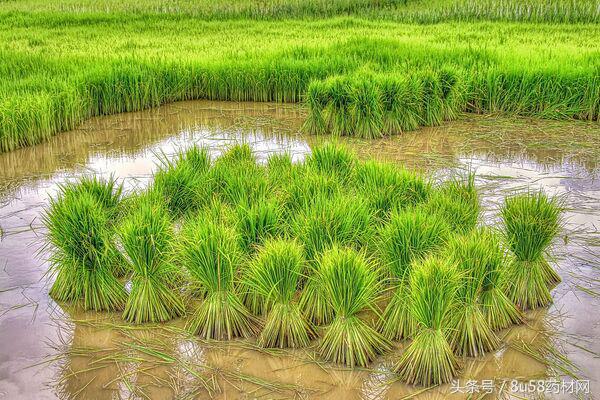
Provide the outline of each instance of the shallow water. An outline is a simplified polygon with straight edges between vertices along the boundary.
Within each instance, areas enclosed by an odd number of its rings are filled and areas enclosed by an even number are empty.
[[[132,327],[123,323],[117,315],[84,312],[58,306],[47,296],[46,264],[40,251],[45,233],[40,221],[44,206],[62,181],[91,172],[118,177],[131,189],[145,185],[161,153],[168,154],[195,143],[207,145],[217,154],[230,143],[241,140],[249,141],[262,160],[273,152],[288,151],[300,160],[320,138],[299,135],[303,111],[296,106],[247,103],[196,102],[177,103],[154,110],[91,119],[73,132],[64,133],[43,144],[0,155],[0,265],[0,398],[14,399],[197,398],[252,398],[397,399],[412,395],[426,399],[465,398],[465,393],[451,393],[457,388],[447,385],[426,390],[397,383],[388,369],[399,349],[376,361],[369,369],[349,371],[317,361],[311,349],[299,351],[266,351],[256,348],[251,341],[204,342],[188,336],[182,329],[182,320],[160,327]],[[600,241],[600,127],[596,124],[470,116],[443,126],[376,141],[345,139],[360,154],[394,161],[440,176],[456,171],[475,170],[485,209],[484,221],[493,224],[501,197],[516,190],[541,187],[564,198],[569,208],[564,235],[557,242],[554,250],[555,263],[564,281],[553,290],[554,304],[548,309],[528,314],[527,324],[504,332],[505,346],[482,359],[464,359],[460,384],[464,387],[469,379],[476,380],[482,391],[488,386],[487,380],[495,380],[495,398],[502,384],[509,390],[512,378],[524,382],[534,379],[590,379],[590,393],[600,392],[600,319],[598,312]],[[551,394],[552,398],[571,397]]]

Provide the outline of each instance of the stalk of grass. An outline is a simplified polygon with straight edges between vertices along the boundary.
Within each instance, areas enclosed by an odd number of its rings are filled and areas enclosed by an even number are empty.
[[[128,262],[133,273],[131,280],[131,290],[123,314],[123,319],[137,324],[147,322],[163,322],[183,315],[185,308],[176,284],[177,278],[180,272],[174,263],[174,234],[170,219],[166,211],[162,207],[158,207],[149,202],[141,202],[138,209],[126,219],[120,230],[120,239]]]
[[[449,318],[456,305],[455,294],[458,287],[459,277],[454,265],[444,260],[434,257],[429,257],[418,265],[412,273],[410,283],[411,312],[418,325],[418,330],[413,340],[402,354],[395,368],[401,379],[407,383],[427,386],[446,383],[453,379],[458,369],[458,362],[446,337],[446,331],[448,327]]]
[[[414,263],[418,263],[431,254],[442,248],[449,238],[449,230],[443,219],[436,214],[429,214],[420,208],[416,208],[393,213],[388,223],[382,228],[379,234],[378,251],[380,258],[385,266],[392,285],[393,293],[391,300],[385,308],[379,328],[382,333],[390,339],[404,339],[412,336],[416,328],[416,322],[412,315],[410,307],[410,278]]]
[[[90,192],[66,189],[59,198],[51,200],[49,208],[44,217],[44,223],[48,230],[48,240],[53,252],[50,259],[52,273],[57,276],[49,294],[58,301],[71,302],[81,302],[85,310],[105,311],[115,311],[123,308],[127,296],[124,288],[114,275],[114,264],[121,261],[110,232],[107,227],[108,217],[101,204]]]
[[[187,270],[196,287],[200,288],[205,293],[205,297],[200,303],[188,324],[188,329],[204,338],[220,339],[225,338],[231,339],[238,336],[248,337],[256,333],[256,321],[240,299],[236,286],[236,277],[242,258],[238,235],[232,230],[219,222],[207,221],[201,213],[198,217],[188,220],[182,230],[179,253],[182,263]]]
[[[345,249],[334,247],[322,255],[318,273],[314,278],[321,286],[324,294],[334,312],[333,322],[327,327],[319,347],[319,352],[324,359],[337,363],[345,364],[351,367],[368,365],[376,356],[390,349],[390,344],[387,339],[380,334],[359,317],[359,313],[366,310],[373,310],[379,293],[380,283],[376,268],[368,262],[362,254],[350,249]]]
[[[492,253],[494,249],[490,248],[486,232],[474,230],[468,235],[455,237],[450,241],[448,251],[450,260],[457,266],[461,279],[457,292],[457,298],[458,306],[451,316],[449,335],[449,342],[457,355],[476,357],[496,349],[499,345],[499,340],[485,316],[481,298],[487,278],[491,260],[496,254]]]
[[[515,260],[510,265],[507,279],[510,283],[507,289],[509,298],[522,308],[534,308],[547,305],[551,302],[550,287],[560,281],[560,277],[551,267],[545,259],[544,255],[552,241],[560,233],[562,207],[556,198],[549,198],[541,191],[539,192],[515,195],[507,198],[501,212],[504,224],[504,234],[507,245],[515,256]]]
[[[258,338],[259,345],[266,347],[306,347],[315,333],[312,327],[302,314],[300,306],[295,300],[295,295],[299,287],[301,277],[305,268],[305,262],[302,247],[295,242],[280,239],[267,241],[259,251],[256,257],[251,263],[246,276],[247,286],[263,299],[266,312],[266,319],[263,329]]]

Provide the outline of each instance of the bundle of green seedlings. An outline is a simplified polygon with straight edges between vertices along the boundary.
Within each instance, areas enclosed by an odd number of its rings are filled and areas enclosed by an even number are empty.
[[[507,198],[501,211],[505,240],[508,246],[514,255],[514,259],[510,264],[508,294],[511,300],[524,309],[547,306],[552,301],[550,289],[560,282],[561,278],[548,262],[545,255],[549,246],[559,233],[562,225],[561,214],[563,208],[561,202],[556,198],[548,198],[544,193],[540,192],[516,195]]]
[[[289,155],[271,156],[266,164],[259,163],[248,144],[233,146],[213,160],[206,149],[192,148],[160,163],[153,182],[145,191],[124,196],[114,180],[85,179],[64,186],[44,217],[52,250],[51,271],[56,277],[50,294],[58,301],[80,303],[85,309],[113,311],[124,310],[123,318],[131,323],[162,322],[185,315],[188,307],[187,329],[206,339],[256,338],[261,346],[278,348],[315,346],[323,359],[352,367],[365,366],[390,349],[393,340],[412,340],[397,360],[396,369],[405,382],[427,385],[447,382],[457,374],[460,356],[479,356],[495,350],[501,344],[496,332],[523,320],[521,310],[549,303],[549,288],[559,280],[543,256],[560,227],[560,203],[539,193],[508,197],[502,212],[504,223],[501,235],[491,229],[478,227],[480,208],[474,177],[452,177],[437,185],[396,165],[371,160],[363,161],[342,145],[328,143],[315,147],[303,162],[293,163]]]

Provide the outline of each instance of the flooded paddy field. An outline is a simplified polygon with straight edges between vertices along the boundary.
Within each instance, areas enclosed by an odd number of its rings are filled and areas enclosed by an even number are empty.
[[[73,399],[251,398],[378,399],[422,398],[426,399],[465,398],[469,395],[450,384],[426,389],[401,384],[390,370],[392,351],[364,369],[348,370],[319,360],[312,348],[294,351],[261,349],[251,339],[222,342],[200,340],[186,333],[182,319],[159,326],[129,326],[118,314],[85,312],[57,304],[48,297],[47,263],[42,248],[45,233],[40,219],[49,199],[57,193],[59,184],[78,176],[95,173],[120,179],[128,190],[146,186],[161,154],[170,155],[195,144],[206,145],[216,155],[230,144],[241,140],[250,143],[260,160],[275,152],[288,152],[299,161],[323,138],[300,134],[304,111],[296,106],[259,103],[233,103],[198,101],[177,103],[154,110],[94,118],[71,132],[63,133],[40,145],[0,154],[0,335],[0,398]],[[455,171],[474,171],[484,209],[484,223],[493,223],[503,197],[518,190],[543,188],[547,193],[563,197],[567,205],[566,226],[553,251],[554,263],[563,280],[552,292],[554,303],[548,308],[528,313],[526,324],[501,332],[504,344],[496,353],[478,359],[461,359],[460,386],[470,381],[493,383],[494,393],[485,398],[528,397],[522,393],[510,393],[512,383],[543,379],[589,381],[589,394],[578,394],[585,399],[600,390],[600,343],[599,290],[600,244],[600,129],[597,123],[543,121],[489,116],[463,116],[459,121],[379,140],[342,139],[361,156],[389,160],[441,177]],[[571,398],[579,395],[547,393],[548,398]],[[475,395],[476,399],[486,395],[484,386]]]

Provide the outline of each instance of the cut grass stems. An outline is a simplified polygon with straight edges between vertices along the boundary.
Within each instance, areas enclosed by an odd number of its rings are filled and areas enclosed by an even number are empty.
[[[305,266],[305,262],[302,248],[296,242],[283,240],[270,240],[265,243],[249,266],[246,276],[248,288],[260,296],[263,300],[266,313],[266,319],[258,340],[259,345],[266,347],[306,347],[314,335],[314,331],[311,325],[305,318],[295,298]]]
[[[378,252],[390,281],[392,290],[392,296],[384,311],[379,330],[390,339],[403,339],[411,337],[415,330],[416,324],[410,309],[410,278],[414,263],[422,260],[445,245],[449,237],[449,229],[443,219],[436,214],[429,214],[420,208],[416,208],[392,213],[389,221],[381,230],[379,234]]]
[[[113,234],[108,228],[108,216],[95,196],[86,191],[75,189],[69,189],[69,184],[56,199],[52,199],[48,210],[44,217],[44,222],[48,229],[49,244],[54,250],[50,259],[52,273],[57,276],[49,294],[57,301],[72,302],[80,302],[85,310],[105,311],[117,311],[123,308],[127,296],[123,286],[114,275],[115,263],[123,262],[113,241]]]
[[[334,311],[333,322],[325,328],[325,332],[319,346],[319,352],[323,358],[332,362],[345,364],[351,367],[368,365],[376,356],[390,349],[390,344],[386,339],[359,317],[359,313],[369,310],[375,312],[375,303],[379,295],[380,283],[376,267],[365,259],[364,255],[351,249],[346,249],[335,247],[324,253],[319,262],[320,266],[318,273],[312,278],[321,286],[327,300]]]
[[[560,281],[560,277],[549,264],[544,255],[552,241],[560,231],[562,206],[556,198],[549,198],[541,191],[512,196],[507,198],[501,211],[504,227],[505,242],[515,256],[508,273],[508,295],[511,300],[524,309],[546,306],[551,302],[550,288]]]
[[[185,309],[177,283],[180,273],[174,262],[174,234],[170,219],[167,213],[161,206],[156,206],[152,201],[141,201],[135,211],[124,222],[119,233],[121,244],[126,255],[126,259],[133,273],[131,279],[131,290],[128,297],[123,315],[123,319],[137,324],[147,322],[163,322],[183,315]]]
[[[185,223],[181,236],[181,247],[180,252],[181,260],[195,286],[204,292],[205,296],[201,301],[188,324],[188,329],[206,339],[231,339],[239,336],[248,337],[256,333],[255,319],[239,298],[237,291],[236,278],[241,260],[241,250],[239,246],[239,238],[235,232],[221,223],[205,220],[201,214]]]
[[[411,276],[410,285],[411,312],[413,317],[417,322],[417,331],[412,342],[408,346],[402,354],[395,368],[401,379],[410,384],[416,384],[427,386],[441,384],[451,381],[456,375],[458,368],[458,362],[446,337],[450,317],[456,306],[455,293],[458,287],[459,277],[454,265],[443,259],[435,257],[430,257],[417,265]]]

